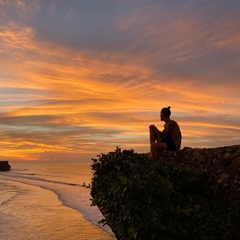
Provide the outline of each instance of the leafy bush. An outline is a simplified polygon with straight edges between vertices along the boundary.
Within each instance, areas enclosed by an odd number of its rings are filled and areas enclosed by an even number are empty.
[[[236,240],[240,237],[234,237],[235,230],[240,223],[239,202],[229,202],[223,199],[216,198],[215,191],[216,186],[211,186],[208,182],[208,178],[202,173],[194,171],[182,165],[171,165],[165,162],[156,161],[154,162],[148,159],[146,155],[134,153],[134,150],[123,150],[117,148],[115,152],[111,152],[107,154],[100,154],[98,159],[93,159],[92,169],[94,173],[92,184],[92,204],[97,205],[105,217],[101,222],[110,226],[116,235],[117,239],[122,240],[134,239],[143,240],[153,240],[157,239],[166,240],[206,240]]]

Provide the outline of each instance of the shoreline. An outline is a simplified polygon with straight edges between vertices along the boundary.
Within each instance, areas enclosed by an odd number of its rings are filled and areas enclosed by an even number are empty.
[[[37,229],[38,235],[44,234],[44,237],[47,233],[49,240],[65,238],[71,240],[76,239],[91,240],[100,239],[115,239],[107,231],[87,220],[83,216],[80,212],[70,207],[65,205],[59,200],[58,195],[51,190],[38,186],[27,183],[6,179],[0,175],[0,182],[6,185],[14,187],[16,193],[7,200],[5,200],[1,206],[1,221],[5,227],[1,226],[3,230],[0,235],[2,239],[16,240],[15,236],[25,235],[18,239],[36,239],[36,234],[31,231],[31,229]],[[51,234],[54,233],[58,232],[56,237]],[[29,232],[27,237],[25,232]],[[11,223],[10,231],[8,230]],[[100,234],[103,238],[99,238]]]

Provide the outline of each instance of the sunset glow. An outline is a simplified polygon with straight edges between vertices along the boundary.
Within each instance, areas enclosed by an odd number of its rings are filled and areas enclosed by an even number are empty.
[[[88,161],[97,154],[112,151],[117,146],[141,152],[149,152],[148,126],[153,123],[162,129],[164,123],[159,121],[159,111],[164,107],[171,106],[172,118],[179,123],[183,136],[182,147],[213,147],[240,144],[240,32],[240,2],[236,1],[229,3],[223,0],[207,1],[144,1],[70,0],[66,1],[44,0],[0,0],[0,60],[0,159],[13,160],[71,160]]]

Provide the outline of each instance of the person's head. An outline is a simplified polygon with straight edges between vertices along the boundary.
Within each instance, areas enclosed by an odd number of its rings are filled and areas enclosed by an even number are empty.
[[[170,108],[172,107],[168,106],[170,107],[164,108],[162,109],[160,113],[160,117],[161,121],[163,121],[170,118],[171,113]]]

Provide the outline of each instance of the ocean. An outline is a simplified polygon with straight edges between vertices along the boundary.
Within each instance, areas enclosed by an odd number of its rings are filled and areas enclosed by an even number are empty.
[[[115,239],[114,235],[108,226],[103,226],[98,223],[103,217],[97,207],[91,205],[90,188],[84,187],[91,183],[92,175],[90,164],[45,162],[35,161],[20,161],[16,162],[10,162],[11,168],[11,172],[0,172],[0,240],[111,240]]]

